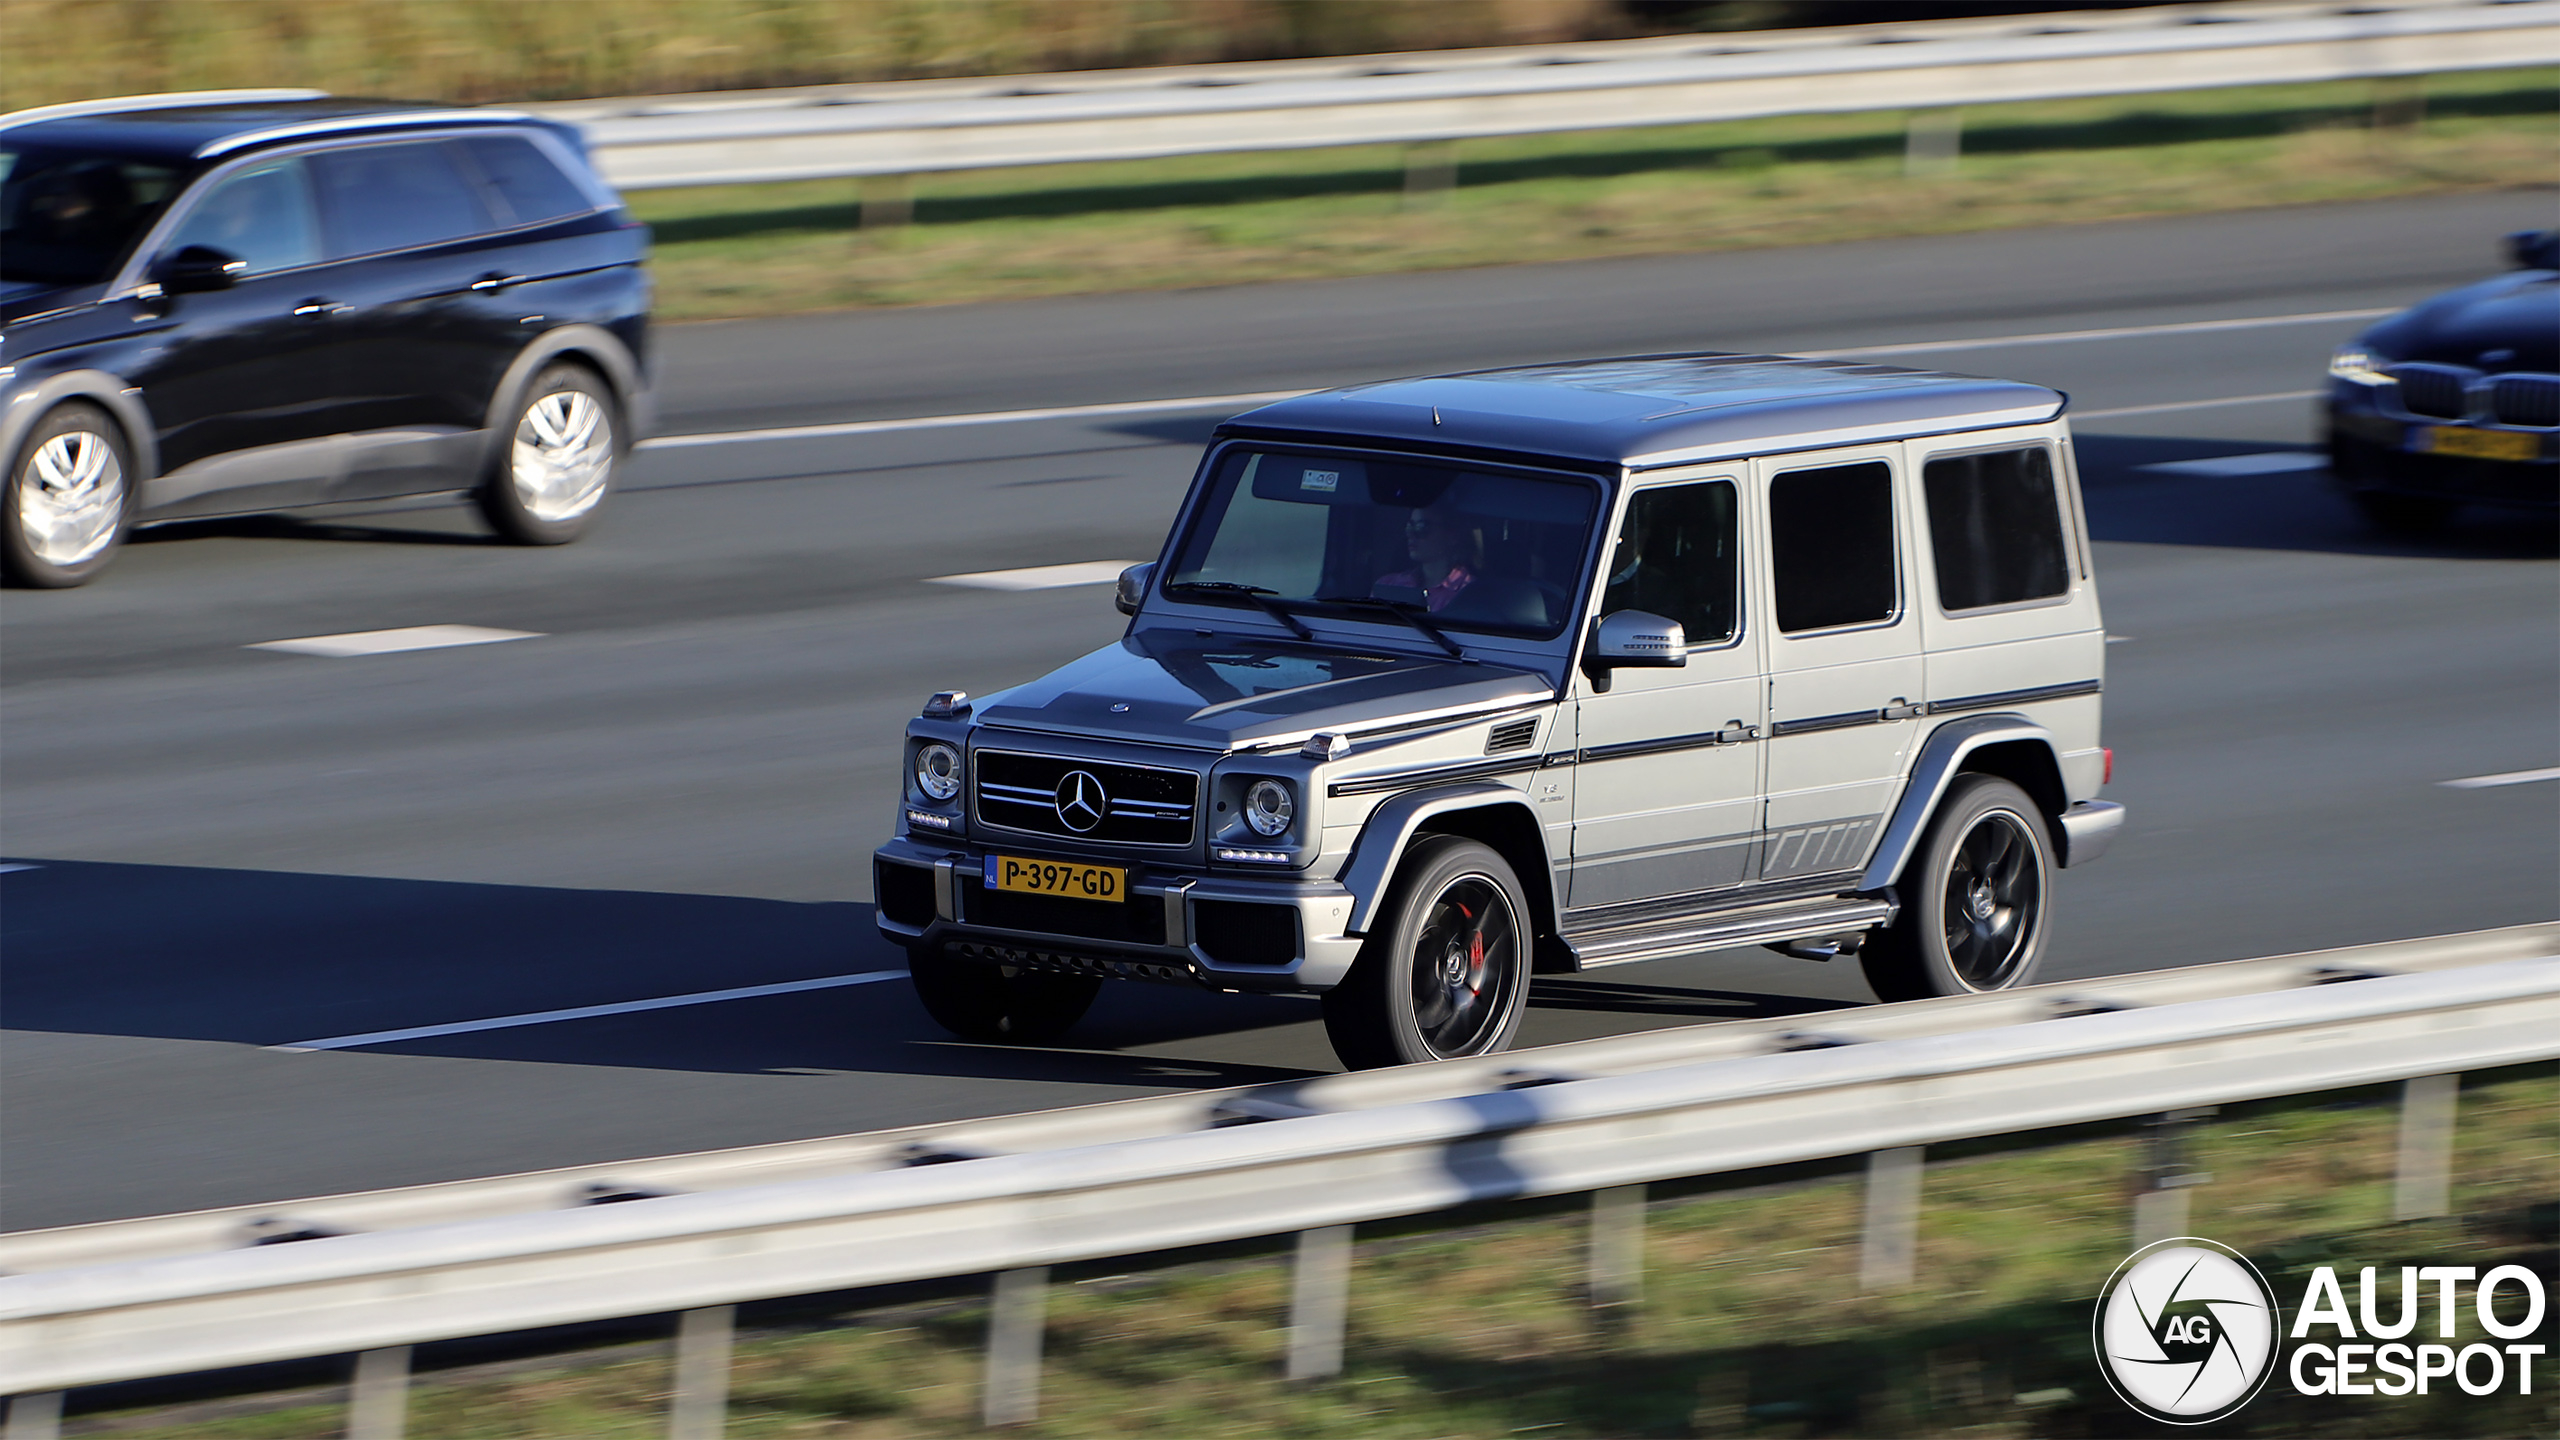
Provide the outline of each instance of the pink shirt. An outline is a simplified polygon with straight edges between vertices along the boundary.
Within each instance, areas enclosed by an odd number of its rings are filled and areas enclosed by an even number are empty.
[[[1471,583],[1474,577],[1470,569],[1462,565],[1452,567],[1443,579],[1433,586],[1421,585],[1417,569],[1381,576],[1376,586],[1422,590],[1427,612],[1440,612],[1451,600]]]

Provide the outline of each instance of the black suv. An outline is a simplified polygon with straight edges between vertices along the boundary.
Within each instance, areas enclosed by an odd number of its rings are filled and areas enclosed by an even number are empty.
[[[134,525],[467,489],[497,534],[522,544],[562,544],[587,526],[651,411],[644,358],[647,234],[590,166],[575,128],[523,114],[332,98],[309,91],[214,92],[77,103],[0,116],[0,455],[9,463],[0,522],[0,566],[14,584],[59,588],[88,580]]]

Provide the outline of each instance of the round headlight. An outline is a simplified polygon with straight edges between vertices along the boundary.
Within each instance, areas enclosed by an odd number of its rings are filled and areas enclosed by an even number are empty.
[[[1256,833],[1265,837],[1275,837],[1287,830],[1294,816],[1294,802],[1288,786],[1278,780],[1262,779],[1254,782],[1247,790],[1244,797],[1244,814],[1248,823]]]
[[[953,746],[939,742],[930,742],[917,751],[914,774],[918,789],[927,797],[939,801],[952,799],[961,788],[961,757]]]

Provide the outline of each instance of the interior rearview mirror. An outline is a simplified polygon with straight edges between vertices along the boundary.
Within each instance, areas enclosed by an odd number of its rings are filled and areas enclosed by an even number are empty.
[[[213,246],[187,245],[168,257],[161,266],[159,279],[164,290],[170,293],[197,293],[230,289],[247,269],[247,261]]]
[[[1153,561],[1128,567],[1121,572],[1117,581],[1114,598],[1115,608],[1124,615],[1134,616],[1142,605],[1156,567]]]

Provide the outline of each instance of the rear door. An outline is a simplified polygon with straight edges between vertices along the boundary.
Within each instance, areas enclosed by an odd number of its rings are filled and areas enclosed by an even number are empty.
[[[1761,877],[1770,881],[1802,880],[1855,870],[1872,848],[1908,765],[1924,697],[1920,625],[1912,607],[1911,546],[1901,448],[1897,443],[1756,461],[1770,564],[1762,568],[1771,623],[1767,649],[1770,719]]]

